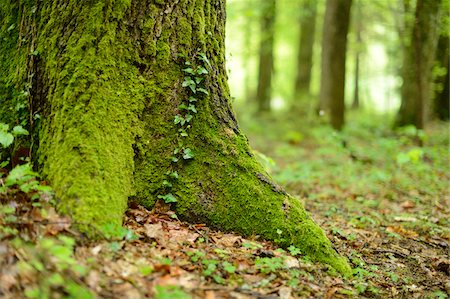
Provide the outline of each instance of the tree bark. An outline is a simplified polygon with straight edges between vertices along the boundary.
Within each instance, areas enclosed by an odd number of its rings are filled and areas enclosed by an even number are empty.
[[[168,199],[179,217],[192,222],[203,222],[226,231],[235,231],[245,235],[257,234],[267,239],[276,240],[282,246],[294,245],[316,260],[328,263],[342,273],[351,273],[347,262],[334,251],[325,235],[305,211],[301,203],[287,194],[271,180],[250,149],[246,137],[241,133],[231,107],[226,75],[224,49],[225,1],[192,0],[178,1],[151,1],[147,0],[98,2],[60,1],[39,2],[35,18],[37,29],[36,42],[40,63],[36,70],[45,91],[39,100],[43,123],[40,129],[39,159],[42,171],[55,190],[61,211],[71,214],[79,225],[87,233],[92,225],[102,229],[111,225],[120,225],[129,196],[150,208],[161,198]],[[195,79],[198,85],[192,85],[189,79]],[[180,118],[185,120],[180,128]]]
[[[276,4],[275,0],[265,0],[262,2],[261,29],[261,36],[259,56],[258,86],[257,88],[258,114],[271,111],[271,89],[274,60],[273,52],[274,42],[274,28]]]
[[[416,6],[415,22],[412,31],[411,39],[410,43],[406,45],[405,49],[402,73],[403,77],[403,82],[401,92],[401,105],[397,117],[396,126],[413,125],[420,129],[424,129],[430,113],[429,108],[432,91],[431,85],[432,79],[431,69],[433,65],[436,49],[438,37],[437,32],[441,2],[440,0],[418,0]]]
[[[317,5],[317,1],[313,0],[305,0],[302,6],[302,15],[300,21],[300,32],[297,61],[297,74],[295,84],[295,96],[304,95],[308,96],[310,93],[311,76],[312,66],[314,40],[316,23]]]
[[[345,100],[345,66],[346,58],[347,36],[350,18],[350,14],[351,0],[327,0],[322,42],[321,83],[319,109],[320,110],[330,114],[330,119],[332,127],[337,130],[341,130],[344,124]]]

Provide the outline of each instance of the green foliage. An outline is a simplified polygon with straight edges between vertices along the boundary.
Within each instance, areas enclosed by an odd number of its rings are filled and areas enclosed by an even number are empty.
[[[285,264],[284,257],[280,256],[282,257],[276,257],[270,258],[266,257],[260,258],[262,257],[257,257],[255,261],[255,265],[258,270],[262,273],[272,273],[285,268]]]
[[[193,62],[187,61],[184,63],[187,67],[181,70],[186,74],[182,83],[182,87],[189,88],[188,98],[178,106],[180,113],[174,116],[173,123],[178,126],[177,141],[178,146],[173,150],[173,154],[171,157],[171,168],[166,174],[162,184],[162,193],[156,197],[163,200],[166,204],[177,203],[177,198],[173,193],[174,185],[178,179],[178,173],[175,169],[181,166],[179,162],[193,159],[195,155],[191,148],[187,147],[185,144],[185,139],[189,137],[189,133],[194,116],[198,112],[195,104],[198,100],[202,99],[202,95],[196,93],[199,92],[208,95],[208,92],[201,83],[205,80],[204,76],[208,74],[206,67],[209,62],[207,59],[205,54],[200,53],[195,56],[199,62],[204,62],[194,64]]]
[[[21,254],[21,259],[18,264],[19,273],[22,275],[30,275],[38,278],[39,282],[39,286],[25,289],[25,294],[27,298],[53,298],[53,294],[61,291],[71,298],[94,298],[94,296],[87,286],[80,282],[80,278],[84,278],[88,272],[88,267],[80,263],[74,256],[74,251],[75,239],[61,235],[57,238],[44,238],[40,239],[34,244],[18,239],[13,240],[13,245]]]
[[[191,296],[186,293],[178,286],[156,286],[155,289],[155,298],[158,299],[191,299]]]

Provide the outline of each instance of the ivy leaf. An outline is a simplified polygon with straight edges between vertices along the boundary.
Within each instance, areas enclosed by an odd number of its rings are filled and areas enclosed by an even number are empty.
[[[185,148],[183,151],[183,159],[188,160],[188,159],[192,159],[194,156],[193,152],[192,151],[190,148]]]
[[[197,88],[197,91],[201,92],[207,95],[209,95],[209,93],[206,89],[202,88]]]
[[[207,72],[206,68],[202,67],[199,67],[197,70],[197,74],[201,75],[206,74],[208,74],[208,70]]]
[[[185,117],[186,122],[188,122],[189,123],[192,119],[194,117],[190,114],[186,114]]]
[[[195,81],[197,85],[198,84],[204,79],[200,77],[199,77],[195,77]]]
[[[171,184],[168,180],[163,180],[163,181],[162,185],[167,188],[172,188],[173,184],[172,186],[172,182]]]
[[[206,62],[208,66],[211,67],[211,65],[205,53],[199,53],[198,56],[199,54],[199,59],[205,62],[205,64]]]
[[[197,100],[195,97],[191,96],[188,98],[189,102],[196,102]]]
[[[178,179],[179,177],[178,173],[176,172],[178,171],[174,171],[169,173],[169,177],[173,178],[174,179]]]
[[[25,135],[29,135],[29,132],[20,125],[18,125],[13,128],[13,132],[12,132],[14,136]]]
[[[185,124],[186,120],[180,115],[176,115],[174,119],[174,123],[177,124],[181,124],[183,126]]]
[[[188,106],[188,110],[192,111],[193,113],[197,113],[197,111],[195,107],[195,105],[191,104]]]
[[[183,70],[183,71],[190,74],[194,74],[194,70],[191,68],[186,68],[184,69]]]
[[[186,78],[185,76],[183,83],[182,81],[182,86],[185,87],[192,85],[195,85],[195,83],[192,79],[191,77],[187,76]]]
[[[169,193],[170,194],[162,195],[158,195],[158,198],[162,199],[166,202],[164,203],[173,203],[177,202],[177,200],[175,196],[173,194]]]
[[[195,84],[193,85],[189,85],[189,87],[193,93],[196,93],[196,88]]]
[[[180,136],[185,137],[189,136],[188,135],[188,133],[183,129],[179,129],[180,135]]]

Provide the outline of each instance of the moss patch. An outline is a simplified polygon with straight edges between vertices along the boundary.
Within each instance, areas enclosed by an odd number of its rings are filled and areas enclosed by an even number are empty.
[[[51,182],[60,200],[60,208],[73,216],[76,222],[101,227],[108,224],[120,225],[123,213],[127,205],[127,198],[132,192],[132,181],[134,166],[132,145],[139,125],[137,118],[143,98],[144,83],[135,67],[130,66],[133,45],[128,37],[129,33],[126,29],[125,18],[129,4],[119,1],[108,3],[100,2],[80,6],[76,0],[65,4],[56,2],[44,4],[41,11],[41,25],[38,43],[49,85],[48,105],[41,135],[40,160],[43,166],[43,172]]]

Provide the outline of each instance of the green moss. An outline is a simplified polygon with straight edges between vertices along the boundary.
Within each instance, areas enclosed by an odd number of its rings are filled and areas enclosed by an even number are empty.
[[[44,173],[51,182],[60,201],[60,209],[72,215],[77,223],[93,225],[99,227],[109,224],[120,225],[127,203],[128,196],[133,193],[132,180],[134,168],[132,145],[139,125],[136,116],[141,108],[145,80],[140,79],[137,70],[129,65],[128,60],[132,55],[129,50],[133,48],[126,32],[121,25],[128,6],[126,0],[108,5],[102,2],[81,7],[74,0],[65,8],[50,4],[44,5],[41,22],[42,26],[38,40],[51,92],[47,97],[51,107],[41,133],[41,145],[39,150]],[[77,10],[78,20],[73,32],[69,37],[59,30],[72,18],[66,11],[72,9]],[[85,231],[92,227],[84,226]]]

